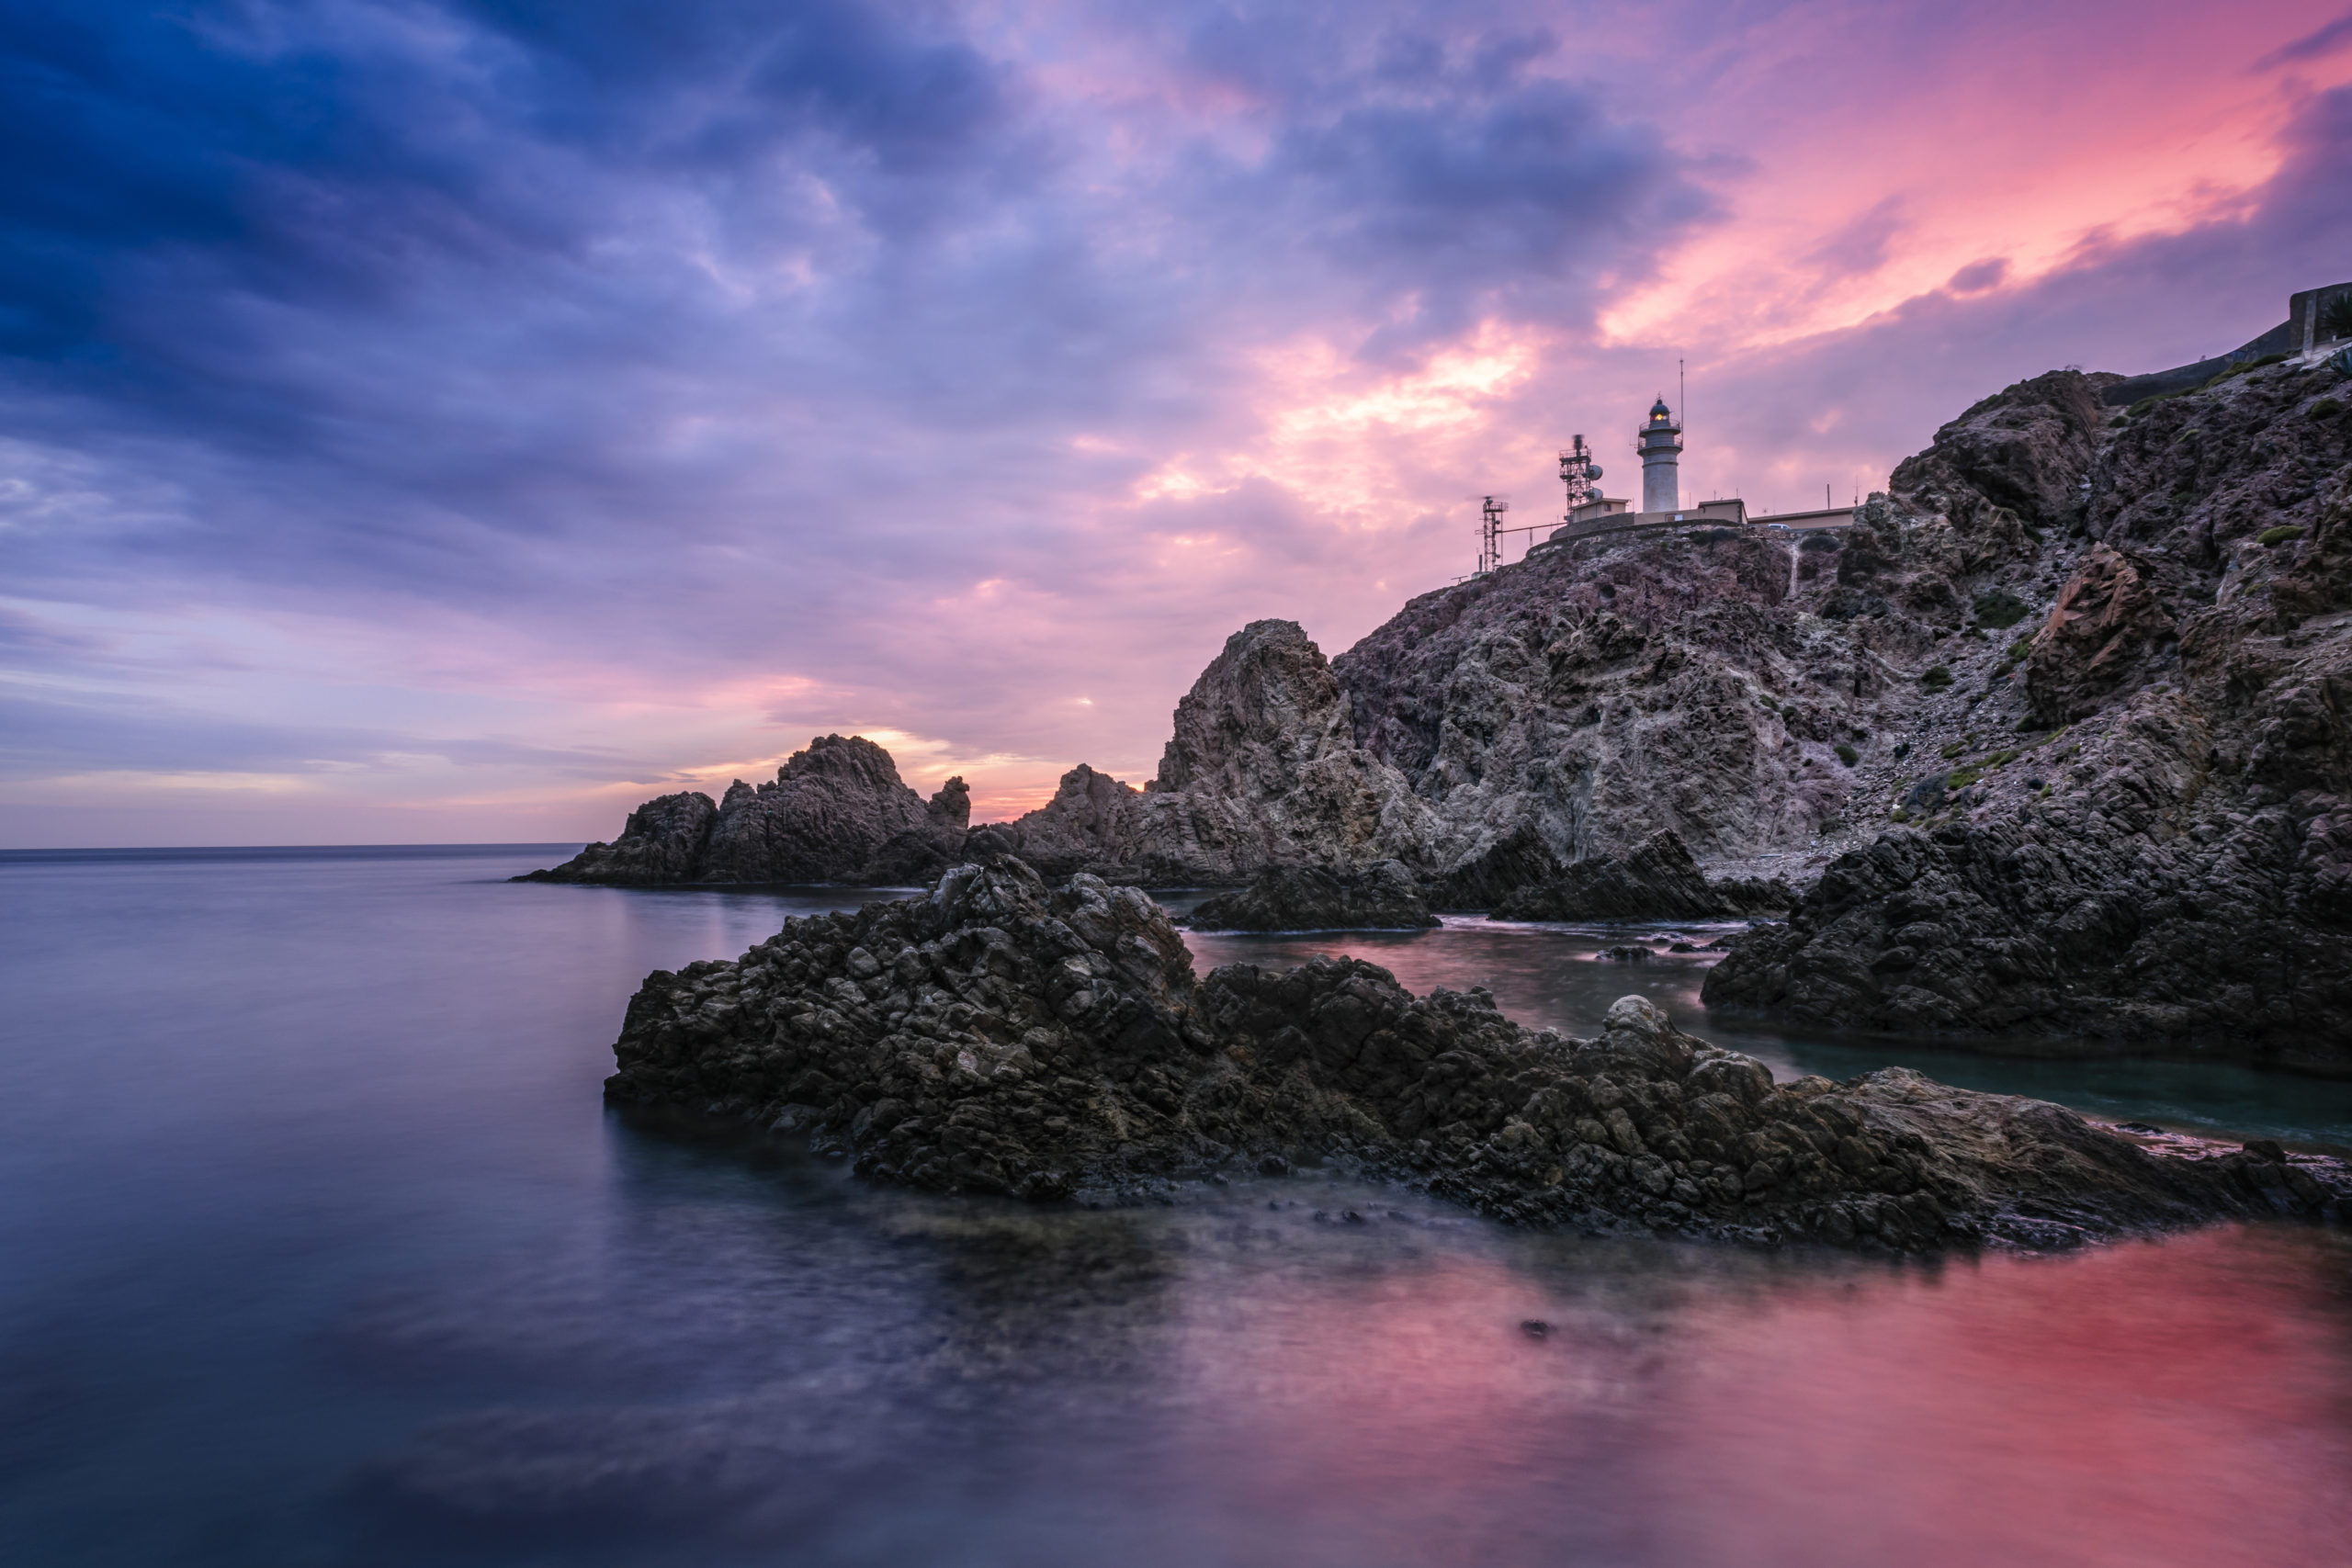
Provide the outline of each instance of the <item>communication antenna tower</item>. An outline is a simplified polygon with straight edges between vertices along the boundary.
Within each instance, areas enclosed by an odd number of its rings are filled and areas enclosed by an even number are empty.
[[[1598,498],[1602,468],[1592,460],[1592,455],[1582,434],[1573,435],[1571,448],[1564,450],[1559,455],[1560,474],[1566,487],[1567,511],[1571,513]]]
[[[1486,495],[1482,499],[1481,546],[1476,574],[1482,576],[1498,569],[1500,564],[1501,517],[1510,508],[1508,500],[1495,495]]]

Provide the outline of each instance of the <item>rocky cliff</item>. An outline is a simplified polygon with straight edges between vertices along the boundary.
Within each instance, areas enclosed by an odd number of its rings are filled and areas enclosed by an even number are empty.
[[[1765,1009],[1836,1025],[1966,1032],[1990,1031],[2173,1046],[2343,1071],[2352,1057],[2352,448],[2344,384],[2332,370],[2278,364],[2109,418],[2076,394],[2085,378],[2049,376],[1980,404],[1896,471],[1881,553],[1899,570],[1958,517],[1987,543],[1949,573],[1962,592],[2023,611],[2015,637],[1951,662],[1952,682],[1927,703],[1907,788],[1870,804],[1903,823],[1836,861],[1787,923],[1745,940],[1708,979],[1710,1006]]]
[[[1712,888],[1748,908],[1808,890],[1787,922],[1744,941],[1708,981],[1709,1003],[1867,1029],[2088,1036],[2352,1068],[2352,467],[2351,391],[2330,368],[2245,367],[2202,389],[2112,412],[2099,400],[2112,378],[2058,371],[2005,389],[1949,423],[1840,529],[1801,534],[1723,527],[1546,546],[1500,570],[1421,596],[1333,661],[1290,622],[1258,621],[1234,636],[1179,705],[1159,775],[1140,790],[1080,765],[1040,810],[972,832],[965,855],[1016,852],[1057,876],[1080,871],[1157,884],[1242,883],[1275,866],[1406,865],[1439,908],[1598,909],[1591,897],[1627,881]],[[777,785],[649,802],[622,837],[555,874],[605,880],[749,879],[760,868],[844,879],[912,879],[958,852],[962,796],[923,808],[871,747],[802,799]],[[1648,865],[1664,833],[1687,851],[1690,867]]]
[[[1325,957],[1283,974],[1237,964],[1196,980],[1182,939],[1147,895],[1081,874],[1053,889],[1014,858],[952,870],[928,897],[795,921],[740,959],[652,974],[630,1003],[606,1092],[614,1101],[733,1114],[806,1134],[872,1179],[946,1191],[1133,1199],[1182,1178],[1286,1171],[1295,1161],[1338,1159],[1511,1221],[1769,1241],[1797,1238],[1915,1252],[1989,1243],[2041,1247],[2228,1215],[2336,1213],[2352,1182],[2338,1161],[2206,1147],[2168,1158],[2052,1104],[1955,1089],[1897,1068],[1838,1085],[1815,1077],[1778,1086],[1763,1065],[1685,1036],[1639,996],[1617,1003],[1598,1039],[1572,1040],[1512,1025],[1482,991],[1415,998],[1373,964]]]
[[[1157,777],[1139,791],[1081,765],[1064,776],[1053,800],[1014,822],[976,830],[970,853],[1014,852],[1053,875],[1080,871],[1162,885],[1240,883],[1282,863],[1357,868],[1391,857],[1426,867],[1430,840],[1430,816],[1400,774],[1354,744],[1348,699],[1320,650],[1295,623],[1266,619],[1236,632],[1179,704]]]
[[[754,788],[739,781],[716,806],[699,793],[664,796],[640,807],[614,843],[593,845],[567,864],[521,879],[635,884],[787,882],[898,883],[926,880],[955,857],[1012,852],[1057,875],[1080,871],[1163,886],[1238,884],[1283,864],[1356,869],[1399,857],[1419,873],[1430,867],[1430,816],[1399,774],[1354,744],[1347,698],[1321,652],[1295,622],[1262,620],[1236,632],[1179,704],[1158,775],[1140,790],[1081,763],[1064,774],[1051,801],[1016,820],[967,830],[968,790],[955,778],[927,806],[901,783],[888,751],[861,737],[823,736],[784,765],[775,782]]]
[[[933,878],[959,853],[968,825],[969,792],[961,778],[951,779],[927,802],[903,784],[888,751],[864,738],[830,735],[816,739],[780,766],[775,780],[754,787],[738,779],[717,805],[702,793],[673,794],[650,802],[630,815],[618,840],[591,845],[571,862],[516,879],[646,886],[673,884],[914,883]]]
[[[1832,748],[1866,732],[1854,704],[1885,683],[1871,648],[1846,626],[1799,616],[1794,555],[1781,541],[1720,530],[1660,539],[1550,547],[1487,577],[1420,597],[1333,662],[1362,749],[1400,773],[1431,814],[1430,860],[1441,874],[1487,856],[1525,829],[1560,863],[1631,848],[1659,829],[1672,829],[1704,858],[1799,848],[1844,806],[1851,784]]]

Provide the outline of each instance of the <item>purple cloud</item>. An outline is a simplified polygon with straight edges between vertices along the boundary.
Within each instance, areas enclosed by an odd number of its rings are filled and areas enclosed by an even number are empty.
[[[1730,55],[1671,50],[1660,39],[1781,25],[1736,7],[1672,6],[1639,34],[1518,2],[962,7],[909,0],[225,1],[157,12],[0,4],[0,536],[9,551],[0,659],[22,682],[0,754],[0,835],[36,835],[90,779],[192,773],[298,774],[330,824],[343,778],[444,811],[428,838],[599,833],[637,780],[760,764],[825,729],[890,731],[910,778],[961,768],[1009,800],[1080,759],[1137,776],[1156,759],[1172,701],[1230,629],[1259,615],[1299,615],[1333,652],[1408,596],[1465,569],[1469,491],[1516,486],[1531,518],[1550,503],[1549,446],[1646,398],[1690,344],[1605,341],[1601,317],[1740,209],[1774,201],[1771,137],[1804,128],[1747,115]],[[2326,180],[2345,151],[2340,103],[2306,104],[2285,166],[2238,216],[2076,256],[2025,286],[1983,261],[1872,322],[1726,354],[1692,385],[1709,411],[1691,468],[1792,492],[1885,465],[2000,381],[2071,360],[2136,370],[2240,340],[2343,247]],[[1875,192],[1813,262],[1845,277],[1889,270],[1934,209],[1931,189]],[[1876,20],[1868,50],[1908,26],[1958,55],[1973,47],[1957,20]],[[1716,130],[1658,107],[1722,99]],[[442,771],[412,785],[384,759],[412,755]]]
[[[2254,63],[2253,71],[2264,72],[2292,63],[2300,63],[2319,59],[2352,45],[2352,14],[2347,14],[2264,55]]]

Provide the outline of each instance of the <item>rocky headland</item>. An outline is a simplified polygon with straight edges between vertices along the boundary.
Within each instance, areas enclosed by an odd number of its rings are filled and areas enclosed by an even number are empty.
[[[910,884],[932,880],[960,854],[968,826],[969,792],[962,778],[952,778],[927,802],[901,781],[889,752],[867,739],[837,735],[820,736],[781,765],[775,780],[755,786],[735,780],[718,803],[700,792],[677,793],[650,800],[630,815],[616,840],[588,845],[574,860],[514,880],[656,886],[689,883],[758,884],[826,883]]]
[[[1285,864],[1357,869],[1395,858],[1419,872],[1430,865],[1430,816],[1402,776],[1358,746],[1351,732],[1350,702],[1324,655],[1295,622],[1265,619],[1235,633],[1179,704],[1157,775],[1139,790],[1081,765],[1064,776],[1052,801],[1015,821],[975,829],[967,853],[1016,853],[1048,875],[1079,872],[1161,886],[1235,885]]]
[[[2114,412],[2100,398],[2116,378],[2061,370],[2017,384],[1965,411],[1837,529],[1802,534],[1718,526],[1541,546],[1521,563],[1419,596],[1334,660],[1289,621],[1258,621],[1233,636],[1179,705],[1158,774],[1139,789],[1080,764],[1037,811],[964,831],[961,792],[924,806],[880,762],[842,773],[842,791],[872,790],[867,806],[818,813],[775,785],[649,802],[620,838],[551,874],[586,880],[919,880],[951,861],[1014,852],[1046,873],[1166,886],[1235,886],[1287,866],[1352,874],[1391,860],[1411,873],[1430,907],[1553,919],[1789,913],[1739,942],[1707,983],[1709,1005],[1840,1027],[2088,1048],[2200,1052],[2328,1071],[2352,1071],[2352,390],[2331,367],[2241,366],[2207,387]]]
[[[2352,1184],[2339,1161],[2169,1139],[2153,1147],[2050,1103],[1950,1089],[1905,1069],[1779,1084],[1759,1062],[1694,1041],[1638,996],[1619,1001],[1594,1040],[1515,1026],[1479,990],[1414,997],[1371,964],[1325,957],[1282,974],[1235,964],[1197,980],[1181,935],[1147,895],[1081,874],[1053,888],[1016,858],[956,867],[926,897],[797,920],[740,958],[651,975],[630,1003],[606,1092],[613,1101],[727,1114],[807,1134],[870,1179],[942,1191],[1123,1201],[1166,1190],[1169,1182],[1328,1161],[1415,1186],[1507,1221],[1766,1242],[1802,1240],[1911,1252],[1987,1245],[2045,1247],[2227,1216],[2336,1213]]]
[[[2090,398],[2100,379],[2060,372],[1973,408],[1900,468],[1867,531],[1875,567],[1855,585],[1889,604],[1871,619],[1894,628],[1908,584],[1943,576],[1971,605],[1982,643],[1911,677],[1920,695],[1903,734],[1911,756],[1864,797],[1873,828],[1829,865],[1788,922],[1742,941],[1706,982],[1710,1006],[1760,1009],[1836,1026],[1972,1033],[2199,1052],[2340,1073],[2352,1065],[2352,426],[2335,372],[2283,364],[2237,371],[2201,389],[2110,414]],[[1981,542],[1947,565],[1947,536]]]

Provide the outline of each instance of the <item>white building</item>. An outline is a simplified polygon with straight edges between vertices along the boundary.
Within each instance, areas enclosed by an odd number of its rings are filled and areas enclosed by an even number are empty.
[[[1629,501],[1598,495],[1599,473],[1579,434],[1573,448],[1561,454],[1562,478],[1568,482],[1570,504],[1562,527],[1550,533],[1546,544],[1634,529],[1663,528],[1694,525],[1765,525],[1803,530],[1846,526],[1851,522],[1851,508],[1826,508],[1820,511],[1751,517],[1743,500],[1729,497],[1685,507],[1679,497],[1679,458],[1684,449],[1682,424],[1660,395],[1636,434],[1636,444],[1643,464],[1643,503],[1639,512],[1633,511]]]
[[[1643,513],[1673,513],[1680,509],[1679,484],[1679,457],[1683,449],[1682,429],[1660,394],[1637,436],[1637,446],[1643,465]]]

